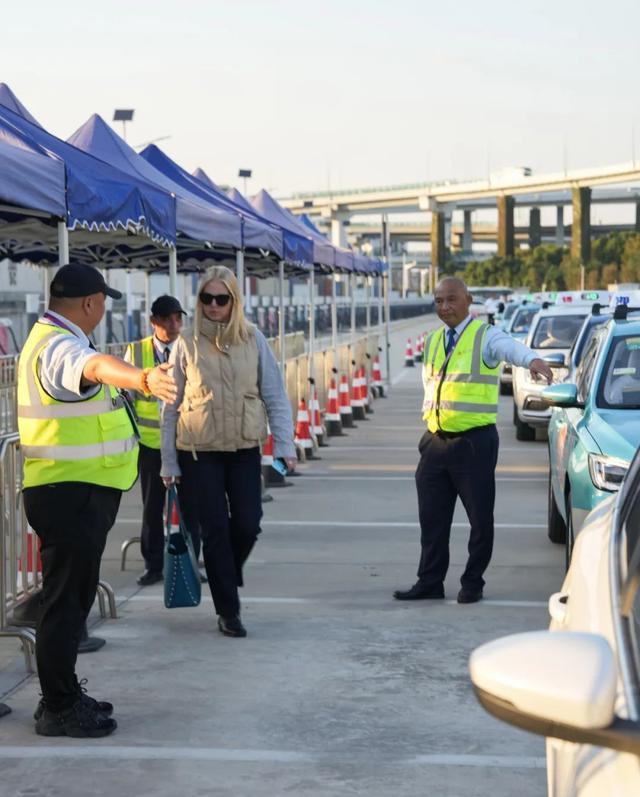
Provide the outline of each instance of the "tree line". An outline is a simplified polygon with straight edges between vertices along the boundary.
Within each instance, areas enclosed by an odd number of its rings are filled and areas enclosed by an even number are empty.
[[[575,290],[581,288],[581,274],[580,263],[572,258],[568,247],[547,244],[538,246],[530,250],[521,250],[509,257],[493,256],[488,259],[470,262],[463,268],[453,260],[448,260],[443,273],[459,276],[469,285],[507,285],[515,288],[522,287],[531,290]],[[592,243],[591,259],[585,266],[585,289],[606,289],[608,284],[622,282],[640,282],[640,233],[612,232],[597,238]]]

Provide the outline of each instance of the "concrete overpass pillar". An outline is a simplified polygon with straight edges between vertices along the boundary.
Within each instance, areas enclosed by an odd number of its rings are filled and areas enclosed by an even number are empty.
[[[531,250],[541,244],[541,213],[539,207],[533,207],[530,209],[529,220],[529,246]]]
[[[513,256],[515,248],[514,223],[514,213],[515,201],[513,196],[500,196],[497,198],[498,220],[498,256],[507,257]]]
[[[635,221],[634,228],[635,232],[640,232],[640,202],[636,202],[635,207]]]
[[[591,188],[572,188],[573,208],[572,238],[571,245],[571,256],[576,260],[583,264],[590,260],[591,252],[591,227],[590,222],[591,192]]]
[[[556,245],[560,246],[564,246],[564,205],[558,205],[556,209],[556,234],[555,239]]]
[[[464,253],[472,253],[473,247],[472,218],[472,210],[463,210],[463,230],[462,249]]]
[[[431,217],[431,260],[430,287],[432,293],[439,278],[439,270],[444,267],[446,258],[445,225],[445,214],[444,210],[432,210]]]
[[[330,220],[331,228],[331,243],[335,246],[344,247],[348,247],[346,227],[345,222],[349,218],[341,214],[332,216]]]

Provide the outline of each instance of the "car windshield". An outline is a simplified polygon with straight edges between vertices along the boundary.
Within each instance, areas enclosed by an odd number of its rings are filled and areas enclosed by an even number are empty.
[[[511,303],[506,305],[503,315],[503,320],[505,321],[511,318],[514,314],[517,309],[518,309],[519,305],[515,303]]]
[[[598,406],[615,409],[640,409],[640,335],[615,338],[608,354],[606,363],[602,373],[598,395]]]
[[[585,353],[590,342],[602,324],[609,320],[609,316],[595,316],[591,321],[585,330],[581,338],[577,339],[574,344],[574,350],[572,354],[572,360],[577,367],[580,363],[583,355]]]
[[[512,333],[528,333],[532,321],[539,309],[538,307],[521,307],[514,316],[509,331]]]
[[[564,314],[562,315],[541,317],[536,328],[531,346],[535,349],[570,349],[582,325],[585,315],[572,315]]]

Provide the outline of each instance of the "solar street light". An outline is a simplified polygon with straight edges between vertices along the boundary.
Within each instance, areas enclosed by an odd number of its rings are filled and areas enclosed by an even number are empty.
[[[122,122],[123,128],[123,137],[126,142],[126,123],[133,120],[134,113],[134,109],[115,109],[113,117],[113,121],[118,121]]]
[[[243,192],[246,197],[247,194],[247,179],[252,177],[252,169],[239,169],[238,173],[238,177],[243,179],[244,190]]]

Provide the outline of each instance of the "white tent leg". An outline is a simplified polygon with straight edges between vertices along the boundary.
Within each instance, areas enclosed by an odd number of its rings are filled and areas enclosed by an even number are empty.
[[[169,251],[169,294],[175,297],[177,292],[177,249],[173,246]]]
[[[333,367],[337,369],[339,368],[338,355],[338,339],[337,316],[337,274],[334,272],[332,276],[332,293],[331,316],[332,340],[332,348],[334,353],[333,360]]]
[[[309,287],[309,374],[310,378],[314,378],[315,331],[315,288],[314,271],[312,267],[309,273],[309,279],[308,283]]]
[[[285,363],[286,359],[285,346],[285,313],[284,298],[285,286],[284,261],[281,260],[279,264],[279,278],[278,282],[279,292],[278,332],[279,336],[279,360],[281,373],[284,379],[285,371]]]

